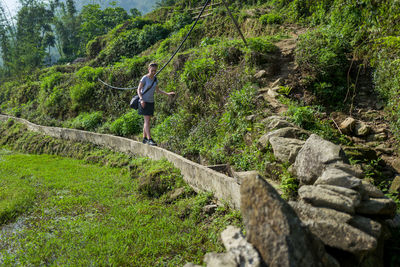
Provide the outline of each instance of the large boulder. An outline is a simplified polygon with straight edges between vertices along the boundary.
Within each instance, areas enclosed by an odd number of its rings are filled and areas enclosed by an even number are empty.
[[[341,187],[325,185],[321,185],[319,186],[302,186],[298,191],[299,197],[306,202],[318,207],[322,207],[331,208],[339,211],[343,211],[347,213],[354,214],[356,206],[360,205],[361,197],[359,193],[353,190]]]
[[[304,144],[306,142],[301,140],[290,138],[276,137],[274,136],[269,139],[269,141],[272,147],[274,155],[277,160],[281,162],[288,162],[292,164],[295,160],[298,153]]]
[[[258,251],[263,260],[269,267],[280,266],[337,266],[337,262],[327,254],[322,244],[313,237],[306,228],[303,227],[301,222],[289,204],[282,199],[273,187],[259,177],[249,177],[241,184],[241,209],[246,230],[246,238]]]
[[[343,162],[347,162],[347,159],[343,151],[339,146],[332,143],[323,139],[317,135],[312,134],[307,140],[298,154],[293,167],[293,171],[297,176],[301,184],[313,184],[320,175],[321,175],[328,165]]]
[[[354,216],[338,211],[326,208],[315,207],[303,202],[290,202],[290,204],[304,223],[308,226],[312,233],[322,240],[322,242],[326,245],[344,250],[355,254],[373,251],[377,246],[377,239],[380,235],[381,231],[381,225],[371,219],[359,216]]]

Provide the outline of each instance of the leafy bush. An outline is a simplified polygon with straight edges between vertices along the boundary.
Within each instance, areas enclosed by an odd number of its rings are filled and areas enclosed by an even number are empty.
[[[259,20],[263,25],[272,24],[281,24],[283,21],[283,19],[279,14],[275,13],[267,13],[269,14],[262,15]]]
[[[111,132],[114,134],[121,136],[127,136],[140,133],[142,130],[143,124],[142,119],[143,121],[142,116],[138,115],[137,111],[133,110],[123,115],[112,123],[110,127]]]
[[[59,72],[54,72],[48,76],[44,76],[41,80],[41,89],[46,91],[47,92],[52,90],[54,86],[55,86],[60,83],[61,79],[62,81],[63,74]]]
[[[185,12],[184,13],[180,12],[174,12],[172,18],[168,21],[166,23],[172,30],[173,31],[177,31],[186,26],[187,25],[192,23],[192,17],[189,13]]]
[[[338,132],[335,128],[331,125],[329,120],[323,120],[319,118],[320,112],[317,107],[305,106],[300,106],[290,103],[286,115],[290,117],[294,123],[301,127],[314,133],[319,135],[325,139],[329,140],[337,144],[348,144],[350,143],[346,137]]]
[[[76,75],[80,81],[81,80],[91,82],[97,82],[97,78],[99,78],[103,73],[104,69],[100,67],[98,68],[93,68],[89,66],[86,66],[82,68],[76,73]]]
[[[287,112],[287,116],[288,115],[292,118],[293,122],[302,128],[309,130],[314,128],[316,124],[315,110],[308,106],[301,107],[291,106],[290,106]]]
[[[256,52],[267,54],[268,53],[276,52],[278,49],[275,45],[271,43],[268,39],[260,37],[256,37],[254,38],[248,38],[247,41],[250,49]]]
[[[198,58],[186,61],[184,69],[181,75],[181,81],[185,83],[189,89],[194,90],[202,87],[207,80],[210,75],[214,72],[216,67],[216,63],[214,59],[210,58]]]
[[[74,109],[82,110],[86,109],[96,102],[96,99],[94,99],[94,94],[96,86],[97,80],[103,73],[103,68],[93,68],[89,66],[85,66],[79,70],[76,74],[77,79],[77,83],[71,88],[70,95],[73,105]]]
[[[321,102],[335,104],[340,100],[344,100],[346,91],[347,71],[349,67],[349,62],[347,59],[347,54],[350,50],[350,44],[334,30],[327,28],[319,28],[300,37],[295,53],[296,61],[304,75],[308,76],[311,89]]]
[[[92,131],[99,127],[100,126],[103,119],[103,114],[100,110],[96,112],[90,113],[82,113],[80,114],[72,121],[70,126],[77,129],[81,129],[85,130]]]
[[[387,102],[387,109],[391,118],[393,131],[397,139],[400,140],[400,97],[399,99],[400,91],[400,59],[396,59],[384,58],[381,57],[378,61],[374,74],[374,81],[377,89],[380,94]]]
[[[70,95],[72,102],[74,106],[72,107],[75,109],[84,109],[88,107],[94,92],[96,84],[95,82],[82,81],[80,84],[77,84],[71,88]]]
[[[145,50],[149,47],[154,44],[158,41],[167,37],[169,33],[168,29],[166,29],[163,25],[159,24],[155,24],[151,25],[148,25],[144,26],[142,30],[138,36],[138,46],[140,51],[144,51]]]

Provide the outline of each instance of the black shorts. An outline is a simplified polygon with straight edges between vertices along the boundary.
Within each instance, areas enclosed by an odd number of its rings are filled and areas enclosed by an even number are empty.
[[[146,103],[145,108],[142,108],[141,103],[139,103],[138,114],[141,115],[146,115],[153,116],[154,112],[154,101],[153,103],[147,102]]]

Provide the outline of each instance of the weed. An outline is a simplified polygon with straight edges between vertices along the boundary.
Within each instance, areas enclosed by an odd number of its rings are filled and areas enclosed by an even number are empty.
[[[269,14],[262,15],[259,20],[263,25],[274,24],[281,24],[283,21],[283,19],[279,14],[275,13],[267,13]]]
[[[82,113],[79,115],[74,119],[72,121],[69,125],[73,128],[85,130],[92,131],[99,127],[100,126],[103,119],[103,113],[100,111],[96,112],[88,113]]]
[[[137,111],[136,110],[132,110],[127,113],[123,115],[119,118],[112,122],[110,126],[110,131],[114,134],[121,136],[128,136],[140,133],[142,130],[143,124],[143,120],[142,116],[138,115]]]

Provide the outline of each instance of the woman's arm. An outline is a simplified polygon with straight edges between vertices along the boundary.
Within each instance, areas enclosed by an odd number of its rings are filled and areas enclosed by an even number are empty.
[[[175,92],[166,92],[160,89],[159,88],[157,84],[156,86],[156,91],[159,93],[164,94],[168,96],[176,95],[175,94]]]
[[[143,86],[144,88],[144,83],[142,82],[140,82],[138,87],[137,92],[138,95],[140,100],[142,100],[142,93],[141,93]]]

